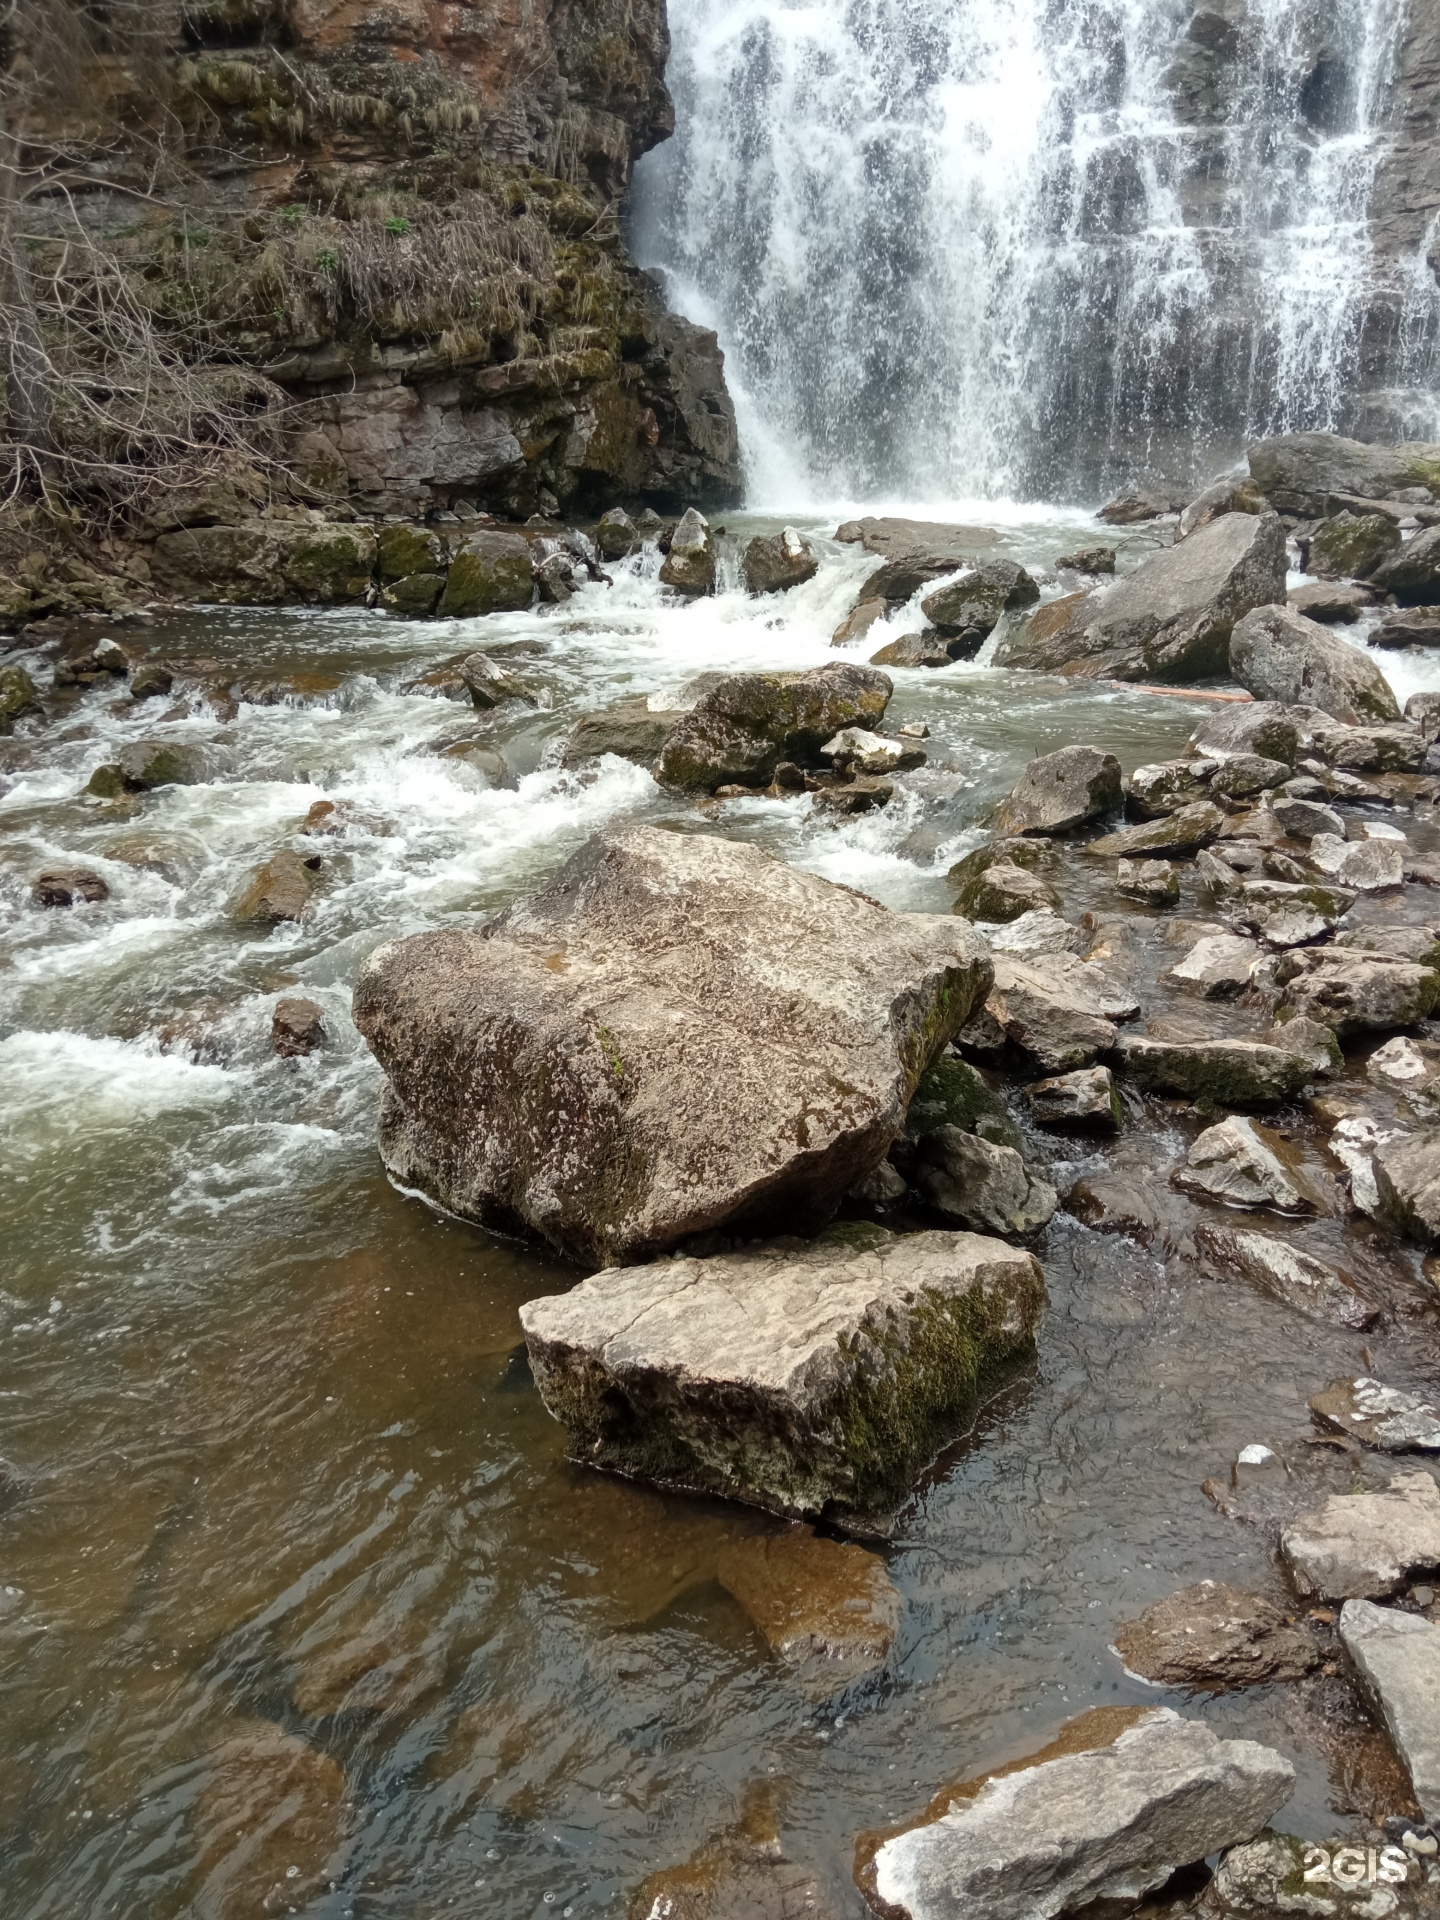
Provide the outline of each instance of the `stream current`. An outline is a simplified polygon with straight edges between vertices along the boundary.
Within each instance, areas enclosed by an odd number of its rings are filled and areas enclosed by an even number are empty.
[[[527,1376],[516,1310],[575,1277],[549,1257],[447,1220],[388,1187],[374,1146],[379,1074],[347,1018],[356,967],[379,940],[437,925],[474,926],[544,879],[605,821],[634,817],[739,837],[902,909],[949,910],[946,871],[1032,755],[1081,739],[1115,751],[1126,768],[1178,751],[1205,703],[967,667],[899,673],[887,724],[925,720],[929,758],[882,812],[839,822],[804,798],[726,802],[700,814],[622,760],[563,771],[558,750],[577,715],[642,692],[664,705],[699,670],[818,666],[870,560],[814,523],[821,574],[789,597],[750,601],[737,589],[739,541],[778,522],[732,517],[718,597],[685,607],[661,595],[653,549],[562,607],[468,623],[409,623],[361,611],[201,611],[119,631],[125,647],[176,672],[175,704],[119,702],[115,685],[84,689],[47,727],[0,742],[0,1122],[5,1224],[0,1284],[0,1454],[19,1470],[21,1495],[0,1512],[0,1903],[8,1920],[150,1919],[259,1911],[221,1884],[205,1757],[258,1725],[304,1736],[352,1808],[330,1888],[296,1863],[297,1910],[326,1918],[622,1914],[647,1872],[682,1861],[735,1817],[756,1782],[773,1786],[787,1853],[816,1873],[837,1915],[863,1911],[848,1874],[856,1831],[916,1812],[940,1783],[1041,1745],[1060,1721],[1094,1704],[1163,1700],[1281,1748],[1300,1772],[1283,1825],[1323,1839],[1384,1797],[1376,1742],[1332,1728],[1283,1687],[1194,1702],[1127,1677],[1109,1644],[1117,1624],[1190,1580],[1266,1578],[1267,1536],[1217,1513],[1199,1489],[1249,1442],[1303,1449],[1308,1392],[1361,1366],[1362,1337],[1311,1323],[1247,1289],[1058,1216],[1040,1244],[1050,1295],[1036,1366],[924,1480],[886,1557],[905,1609],[890,1673],[871,1691],[818,1706],[792,1689],[714,1573],[722,1548],[777,1524],[745,1509],[663,1495],[573,1467]],[[247,871],[285,844],[324,858],[313,915],[272,932],[236,925],[226,909]],[[89,772],[141,737],[201,745],[210,778],[114,807],[81,797]],[[438,663],[484,644],[536,697],[488,718],[409,685]],[[986,508],[1007,553],[1040,571],[1099,530],[1082,514]],[[329,1044],[296,1062],[270,1053],[271,1010],[285,992],[323,1005]],[[36,871],[78,862],[108,881],[109,900],[58,912],[29,904]],[[1374,1372],[1404,1387],[1425,1383],[1405,1326],[1369,1337]],[[1027,1150],[1062,1190],[1083,1170],[1086,1149],[1029,1133]],[[1440,654],[1387,657],[1401,693],[1440,681]],[[1062,882],[1069,917],[1122,904],[1072,871]],[[342,834],[296,837],[318,799],[351,804]],[[1176,1112],[1149,1143],[1163,1166],[1195,1129]],[[444,750],[477,743],[503,756],[504,774]],[[1122,568],[1151,550],[1141,532],[1122,541]]]

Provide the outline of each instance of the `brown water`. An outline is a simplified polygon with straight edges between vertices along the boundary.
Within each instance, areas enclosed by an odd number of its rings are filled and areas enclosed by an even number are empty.
[[[1148,1251],[1058,1217],[1040,1246],[1051,1297],[1036,1367],[926,1479],[887,1558],[906,1607],[893,1668],[878,1686],[819,1708],[792,1689],[714,1573],[722,1547],[774,1525],[757,1513],[660,1495],[572,1468],[527,1376],[516,1310],[573,1277],[549,1259],[441,1219],[387,1188],[372,1144],[378,1077],[344,1013],[357,963],[378,939],[421,926],[478,920],[546,875],[606,817],[691,817],[628,765],[560,775],[545,759],[577,713],[716,665],[818,664],[863,562],[835,548],[821,577],[781,610],[727,594],[706,608],[663,609],[645,567],[559,611],[443,628],[348,614],[218,612],[160,621],[135,643],[181,673],[177,712],[112,713],[113,689],[91,690],[48,729],[0,745],[0,1121],[5,1225],[0,1294],[0,1448],[25,1484],[0,1517],[0,1909],[7,1918],[254,1913],[275,1874],[311,1916],[621,1914],[647,1872],[682,1860],[735,1817],[756,1782],[774,1785],[787,1852],[819,1875],[841,1915],[862,1911],[848,1876],[855,1833],[920,1808],[940,1782],[1042,1744],[1057,1722],[1093,1704],[1163,1699],[1281,1747],[1301,1772],[1284,1824],[1321,1838],[1378,1809],[1391,1786],[1343,1695],[1274,1690],[1191,1704],[1126,1677],[1108,1645],[1116,1625],[1184,1581],[1268,1577],[1269,1536],[1216,1513],[1199,1486],[1252,1440],[1304,1454],[1307,1395],[1363,1362],[1402,1386],[1437,1378],[1435,1326],[1414,1261],[1348,1232],[1402,1313],[1378,1336],[1334,1332],[1199,1270],[1178,1244]],[[1068,739],[1096,740],[1132,765],[1178,748],[1200,704],[960,669],[898,676],[892,718],[925,717],[932,760],[884,815],[822,824],[803,801],[723,806],[710,823],[906,907],[948,908],[944,871],[1029,756]],[[212,1787],[214,1751],[259,1726],[307,1741],[318,1820],[246,1865]],[[314,919],[267,935],[234,926],[224,908],[245,870],[282,844],[319,797],[353,801],[359,824],[320,848],[327,867]],[[458,706],[399,690],[417,671],[480,642],[509,646],[541,706],[486,730]],[[205,743],[214,777],[116,811],[77,797],[116,742],[159,734]],[[332,1044],[293,1064],[270,1056],[269,1011],[286,989],[323,1003]],[[66,914],[29,907],[28,879],[64,859],[102,870],[113,898]],[[1173,1160],[1195,1123],[1175,1108],[1148,1107],[1126,1137],[1146,1168]],[[261,694],[301,669],[335,678],[218,718],[201,685],[240,677]],[[1041,562],[1093,529],[1056,517],[1007,529],[1017,556]],[[501,785],[430,749],[461,732],[485,736],[510,767]],[[1087,1167],[1083,1150],[1031,1136],[1062,1188]],[[1066,907],[1115,909],[1096,882],[1074,879]],[[1133,960],[1147,983],[1167,958],[1156,945]]]

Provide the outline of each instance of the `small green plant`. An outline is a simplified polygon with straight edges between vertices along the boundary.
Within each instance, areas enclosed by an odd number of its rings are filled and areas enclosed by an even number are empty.
[[[186,240],[188,245],[194,248],[205,248],[210,244],[212,236],[210,229],[202,227],[191,227],[186,229]]]
[[[281,208],[279,217],[284,225],[292,230],[298,227],[306,216],[307,208],[301,203],[291,203]]]
[[[339,257],[335,251],[330,249],[323,249],[316,254],[314,264],[317,270],[327,273],[333,273],[338,269]]]
[[[393,215],[386,218],[384,222],[384,230],[390,234],[400,236],[410,233],[410,222],[405,217]]]

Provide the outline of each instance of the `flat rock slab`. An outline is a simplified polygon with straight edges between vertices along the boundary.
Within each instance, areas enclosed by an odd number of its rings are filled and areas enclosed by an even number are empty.
[[[930,1456],[963,1428],[986,1391],[1029,1357],[1045,1297],[1042,1272],[1034,1256],[995,1240],[945,1231],[899,1237],[856,1225],[813,1243],[787,1241],[707,1260],[679,1259],[601,1273],[565,1294],[531,1301],[520,1311],[532,1367],[546,1406],[570,1431],[577,1460],[678,1489],[715,1493],[798,1518],[825,1517],[852,1530],[880,1533]]]
[[[1411,1451],[1440,1452],[1440,1412],[1432,1405],[1366,1376],[1335,1382],[1309,1400],[1310,1411],[1320,1425],[1351,1436],[1372,1449],[1391,1453]]]
[[[1409,1772],[1415,1796],[1427,1820],[1440,1822],[1440,1629],[1416,1615],[1374,1605],[1365,1599],[1351,1599],[1342,1607],[1340,1634],[1366,1689],[1377,1706]]]
[[[1427,1473],[1399,1474],[1383,1492],[1332,1496],[1317,1510],[1296,1520],[1281,1536],[1282,1555],[1302,1592],[1326,1599],[1383,1598],[1397,1591],[1415,1573],[1440,1568],[1440,1489]]]
[[[1227,816],[1210,801],[1202,800],[1180,807],[1173,812],[1102,837],[1087,844],[1086,852],[1103,857],[1141,858],[1152,855],[1179,855],[1197,850],[1213,841],[1221,832]]]
[[[863,1837],[857,1851],[857,1880],[874,1910],[891,1920],[1046,1920],[1099,1900],[1135,1901],[1182,1866],[1254,1836],[1291,1796],[1294,1770],[1279,1754],[1250,1741],[1221,1741],[1209,1727],[1166,1710],[1098,1709],[1068,1726],[1052,1746],[1028,1761],[942,1792],[916,1824],[893,1833]]]
[[[814,1700],[825,1700],[883,1670],[891,1654],[902,1614],[902,1599],[880,1556],[857,1545],[825,1538],[802,1524],[781,1534],[739,1541],[722,1556],[718,1571],[719,1583],[739,1602],[793,1683]]]
[[[1120,1071],[1148,1090],[1210,1100],[1219,1105],[1264,1107],[1279,1105],[1295,1097],[1313,1076],[1313,1069],[1303,1057],[1270,1043],[1244,1040],[1170,1041],[1127,1035],[1119,1041],[1118,1056]]]
[[[1006,1039],[1033,1055],[1050,1072],[1062,1072],[1085,1066],[1116,1044],[1116,1021],[1132,1019],[1140,1010],[1139,1002],[1127,989],[1117,986],[1100,967],[1065,953],[1027,959],[1003,952],[994,955],[994,983],[984,1009]]]
[[[360,972],[354,1019],[389,1075],[381,1112],[381,1152],[396,1181],[481,1224],[528,1228],[579,1261],[595,1265],[649,1255],[723,1224],[805,1231],[824,1225],[847,1190],[879,1164],[899,1130],[919,1076],[989,989],[993,970],[981,941],[956,917],[900,914],[745,846],[706,836],[633,826],[596,835],[545,888],[480,931],[427,932],[378,949]]]
[[[1328,1652],[1322,1640],[1269,1598],[1208,1580],[1171,1595],[1116,1632],[1115,1647],[1129,1671],[1152,1683],[1218,1689],[1299,1679],[1321,1664]]]
[[[1273,1234],[1218,1226],[1205,1221],[1196,1228],[1197,1246],[1223,1269],[1232,1272],[1262,1293],[1320,1322],[1360,1332],[1376,1324],[1382,1316],[1379,1308],[1356,1289],[1349,1275]]]

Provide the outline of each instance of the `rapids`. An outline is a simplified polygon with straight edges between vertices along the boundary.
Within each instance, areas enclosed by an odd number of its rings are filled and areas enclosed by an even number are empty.
[[[176,670],[175,709],[87,689],[51,727],[0,744],[0,1131],[6,1218],[0,1285],[0,1449],[23,1483],[0,1519],[0,1877],[6,1920],[160,1920],[230,1911],[208,1874],[204,1756],[258,1721],[299,1733],[340,1768],[353,1810],[335,1888],[296,1878],[316,1919],[621,1914],[647,1872],[686,1859],[763,1782],[776,1789],[787,1851],[821,1875],[840,1915],[861,1911],[847,1869],[855,1832],[921,1806],[937,1782],[1034,1747],[1056,1721],[1093,1703],[1171,1699],[1127,1676],[1108,1644],[1116,1624],[1188,1580],[1263,1577],[1270,1553],[1262,1532],[1219,1517],[1198,1489],[1249,1441],[1301,1445],[1312,1384],[1360,1370],[1360,1337],[1314,1325],[1255,1295],[1057,1217],[1043,1249],[1051,1300],[1035,1377],[1010,1392],[925,1480],[887,1557],[906,1606],[894,1673],[877,1691],[819,1708],[789,1690],[714,1571],[722,1547],[773,1524],[754,1512],[649,1492],[574,1468],[528,1380],[516,1310],[572,1277],[543,1255],[449,1222],[386,1186],[373,1143],[379,1075],[347,1019],[350,981],[374,943],[424,926],[476,924],[547,875],[604,820],[633,816],[737,835],[900,908],[949,909],[946,870],[1032,754],[1090,739],[1134,765],[1177,750],[1205,703],[964,667],[898,674],[890,721],[925,720],[930,758],[886,811],[838,822],[801,799],[722,803],[700,818],[626,762],[562,771],[557,750],[577,715],[638,692],[666,696],[704,668],[819,665],[869,559],[802,522],[824,552],[818,578],[785,599],[750,601],[737,589],[739,541],[776,522],[733,517],[718,597],[686,608],[661,596],[652,552],[562,607],[447,626],[348,612],[201,610],[122,630],[125,645]],[[1279,1746],[1301,1770],[1286,1824],[1321,1838],[1386,1775],[1379,1743],[1330,1726],[1277,1688],[1185,1708]],[[111,808],[80,797],[89,772],[127,741],[160,736],[202,745],[212,777]],[[268,933],[234,925],[226,908],[248,868],[285,843],[323,854],[314,917]],[[483,643],[536,697],[489,720],[406,686],[441,660]],[[1076,512],[991,508],[1010,554],[1039,570],[1099,530]],[[298,990],[323,1005],[330,1044],[307,1060],[275,1059],[268,1028],[277,996]],[[41,867],[79,861],[104,875],[108,902],[37,911],[27,885]],[[357,1640],[395,1662],[371,1702],[336,1707]],[[1061,1186],[1084,1169],[1086,1149],[1029,1133],[1027,1149]],[[1375,1371],[1407,1386],[1416,1364],[1404,1331],[1372,1337]],[[306,809],[323,797],[354,806],[343,835],[296,841]],[[505,758],[498,781],[439,748],[478,740]],[[1102,884],[1069,874],[1065,911],[1114,906]],[[1404,657],[1405,684],[1440,684],[1440,655]],[[1150,1142],[1161,1163],[1181,1150],[1179,1132]],[[1127,565],[1150,549],[1143,531],[1124,538]]]

